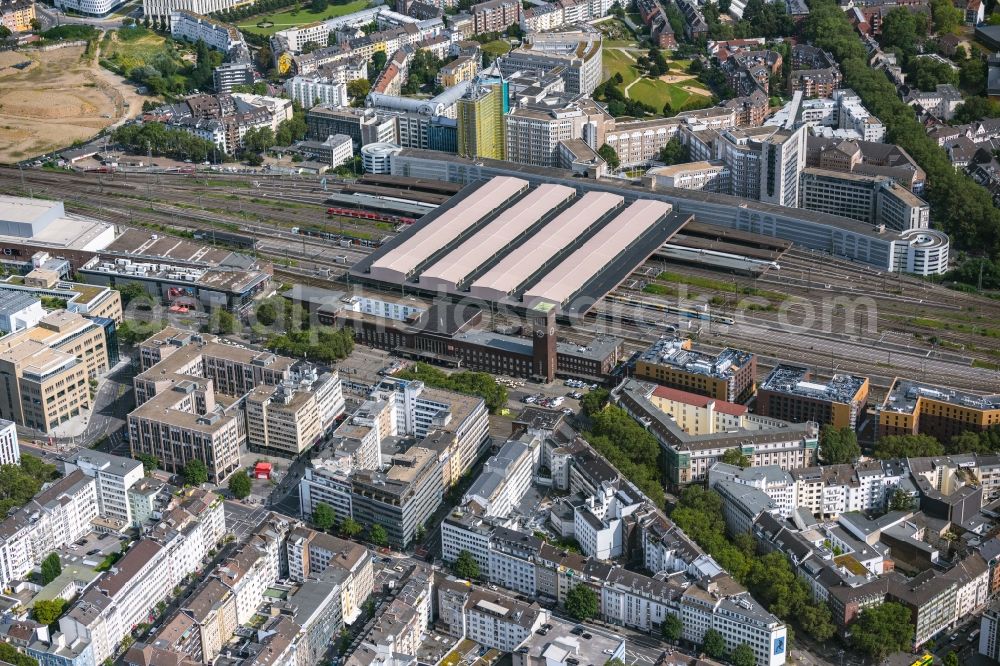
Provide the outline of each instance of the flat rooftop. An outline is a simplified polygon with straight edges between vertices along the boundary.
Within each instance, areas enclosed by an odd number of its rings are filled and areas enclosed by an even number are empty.
[[[730,378],[749,363],[754,355],[750,352],[727,348],[715,355],[694,349],[683,349],[680,340],[673,338],[662,338],[641,354],[639,360],[651,364],[669,366],[695,374],[700,374],[725,379]]]
[[[849,403],[853,401],[864,384],[868,381],[865,377],[843,374],[836,374],[827,383],[821,383],[809,380],[809,372],[807,368],[788,365],[777,365],[760,385],[758,389],[839,403]]]
[[[911,414],[915,411],[917,401],[922,398],[982,411],[993,410],[1000,410],[1000,395],[980,395],[948,388],[929,385],[906,379],[897,378],[891,387],[882,406],[882,410]]]

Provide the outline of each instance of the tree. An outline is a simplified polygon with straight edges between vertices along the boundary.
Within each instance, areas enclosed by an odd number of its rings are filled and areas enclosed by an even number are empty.
[[[452,568],[456,575],[468,580],[474,580],[479,578],[480,574],[480,570],[478,564],[469,551],[463,549],[458,555]]]
[[[261,71],[265,72],[273,66],[273,59],[274,57],[273,52],[269,46],[265,44],[260,47],[255,57],[255,61],[257,66]]]
[[[690,160],[689,150],[687,146],[681,143],[679,139],[675,137],[669,140],[660,151],[659,160],[667,166],[689,162]]]
[[[729,659],[732,666],[755,666],[757,662],[756,655],[750,645],[746,643],[740,643],[732,652]]]
[[[231,476],[228,483],[228,487],[233,496],[239,499],[243,499],[247,497],[251,494],[251,482],[245,470],[240,469]]]
[[[356,106],[361,106],[370,92],[371,86],[370,82],[366,79],[357,79],[352,81],[348,82],[347,87],[348,96],[353,100]]]
[[[743,454],[739,448],[726,449],[721,458],[721,462],[743,468],[751,467],[751,461],[749,457]]]
[[[905,8],[897,7],[889,11],[884,18],[882,26],[882,44],[884,48],[896,47],[910,54],[916,50],[917,34],[917,24],[914,14]]]
[[[209,477],[207,467],[203,461],[196,459],[192,459],[183,467],[182,475],[186,484],[193,486],[199,486],[207,482]]]
[[[662,625],[661,629],[664,640],[676,644],[680,639],[683,632],[683,622],[679,616],[671,613],[667,615]]]
[[[608,390],[603,388],[598,388],[589,392],[580,399],[580,405],[582,410],[587,416],[591,416],[601,411],[608,403],[610,394]]]
[[[348,516],[341,525],[341,532],[346,536],[352,538],[358,536],[363,530],[362,526],[352,518]]]
[[[259,154],[267,151],[275,145],[275,135],[273,130],[267,125],[262,127],[249,129],[245,134],[243,140],[245,149],[250,152]]]
[[[952,33],[962,24],[964,19],[963,12],[952,4],[951,0],[931,0],[930,4],[934,29],[937,33],[942,34]]]
[[[332,528],[336,519],[335,514],[332,508],[329,504],[322,502],[318,502],[315,507],[312,514],[312,520],[317,529],[321,531],[326,531]]]
[[[221,308],[216,308],[213,313],[211,329],[222,335],[230,335],[237,332],[240,328],[239,320],[230,312]]]
[[[321,13],[326,11],[329,3],[328,0],[311,0],[310,7],[310,11],[313,13]]]
[[[370,527],[369,534],[369,540],[377,546],[385,546],[388,542],[388,536],[384,527],[379,524],[374,524]]]
[[[894,435],[884,437],[878,440],[874,453],[875,457],[881,459],[916,457],[927,457],[943,455],[945,453],[944,448],[937,439],[929,435],[919,434],[915,435]]]
[[[590,588],[582,584],[578,584],[571,589],[567,595],[565,602],[565,608],[571,617],[579,621],[589,619],[597,616],[599,609],[599,601],[595,592]]]
[[[1000,117],[1000,104],[981,96],[973,96],[964,98],[964,102],[957,107],[954,120],[958,123],[964,124],[988,118]]]
[[[702,643],[702,651],[710,657],[714,659],[722,659],[726,653],[726,648],[724,639],[721,633],[714,629],[708,629],[704,635]]]
[[[618,169],[620,165],[620,160],[614,148],[605,143],[599,148],[598,153],[601,157],[607,163],[609,168],[613,171]]]
[[[400,378],[421,380],[425,385],[450,390],[470,395],[478,395],[484,399],[487,409],[494,414],[507,405],[508,397],[506,388],[496,382],[493,376],[488,373],[466,371],[454,373],[450,375],[431,365],[419,362],[395,375]]]
[[[41,579],[43,585],[47,585],[58,577],[62,571],[62,565],[58,553],[52,552],[41,562]]]
[[[39,600],[35,602],[32,608],[32,612],[35,620],[43,625],[50,625],[56,622],[62,614],[66,606],[67,600],[60,598],[49,600]]]
[[[852,646],[872,657],[876,662],[880,662],[893,652],[906,651],[910,648],[914,630],[910,610],[897,602],[887,602],[880,605],[862,610],[858,618],[851,626],[851,642]]]
[[[889,498],[888,507],[888,511],[909,511],[916,508],[916,503],[915,498],[901,488],[896,487],[893,491]]]
[[[939,61],[924,57],[915,57],[910,59],[908,67],[908,81],[922,91],[934,91],[939,84],[956,84],[960,81],[950,63]]]
[[[159,458],[150,454],[140,453],[135,454],[135,459],[136,459],[142,462],[145,474],[148,474],[159,467],[160,463]]]
[[[856,434],[852,428],[848,427],[837,428],[828,424],[823,426],[820,433],[819,456],[823,464],[837,464],[852,463],[861,456],[861,451]]]
[[[5,642],[0,642],[0,661],[8,663],[14,666],[38,666],[38,661],[31,657],[18,651],[13,645]]]
[[[134,299],[142,297],[148,297],[148,294],[144,288],[138,283],[129,283],[115,288],[118,290],[122,303],[123,307],[128,305]]]
[[[959,660],[957,653],[954,651],[950,651],[945,657],[943,661],[943,666],[958,666]]]

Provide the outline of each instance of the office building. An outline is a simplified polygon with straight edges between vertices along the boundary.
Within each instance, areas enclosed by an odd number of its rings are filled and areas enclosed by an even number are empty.
[[[481,473],[465,493],[462,501],[463,505],[473,501],[482,509],[484,515],[505,517],[517,506],[530,488],[539,453],[539,441],[530,439],[526,442],[513,439],[507,441],[494,456],[490,457],[485,464]]]
[[[743,402],[753,394],[755,388],[756,358],[754,354],[733,349],[727,349],[715,355],[693,349],[690,340],[674,338],[662,338],[642,353],[636,361],[634,375],[638,379],[652,381],[665,386],[691,392],[727,402]]]
[[[440,505],[444,488],[439,453],[420,446],[413,446],[402,453],[391,456],[388,471],[360,470],[351,475],[351,489],[352,517],[361,524],[383,526],[388,536],[389,543],[398,548],[404,548],[411,543],[418,528],[424,525]]]
[[[481,85],[474,83],[456,103],[457,125],[457,152],[461,155],[471,157],[481,157],[505,160],[504,120],[507,104],[504,84]]]
[[[46,313],[40,299],[31,294],[5,290],[0,292],[0,330],[4,333],[10,333],[32,327],[39,323]]]
[[[344,575],[340,580],[341,594],[340,604],[343,621],[350,625],[361,615],[364,604],[373,591],[374,579],[372,554],[365,548],[353,542],[302,527],[296,527],[289,533],[286,545],[289,574],[292,580],[301,583],[320,575],[329,568],[340,569]]]
[[[663,187],[695,190],[728,194],[732,190],[730,168],[720,161],[713,160],[686,163],[662,167],[656,167],[646,172],[644,180],[651,189],[655,189]]]
[[[65,280],[61,275],[60,271],[39,267],[53,262],[46,253],[37,253],[32,258],[33,269],[24,276],[9,276],[4,280],[0,280],[0,297],[4,294],[14,294],[36,298],[58,299],[60,306],[64,302],[67,311],[93,319],[100,318],[111,319],[116,325],[122,322],[122,310],[120,293],[115,289]]]
[[[465,606],[466,638],[502,652],[513,652],[548,619],[548,613],[539,607],[537,603],[529,604],[482,589],[474,589],[470,594]]]
[[[634,380],[630,380],[614,391],[612,397],[615,403],[636,419],[640,420],[657,439],[663,451],[667,482],[674,487],[704,480],[713,466],[721,460],[726,451],[733,450],[747,457],[754,466],[775,465],[787,471],[817,464],[819,428],[815,422],[795,423],[748,413],[744,406]]]
[[[807,166],[834,171],[854,173],[867,176],[884,176],[890,178],[917,195],[922,195],[926,182],[926,174],[906,151],[896,145],[863,141],[832,139],[810,136],[807,140]]]
[[[527,35],[524,45],[512,50],[497,62],[505,78],[518,72],[545,75],[559,68],[566,93],[589,97],[602,80],[602,34],[591,27],[546,33],[535,33]]]
[[[1000,425],[1000,396],[975,394],[904,379],[896,378],[889,390],[879,410],[879,436],[918,434],[927,434],[946,442],[952,437],[966,431],[983,431]]]
[[[191,458],[205,462],[212,480],[220,482],[239,467],[239,454],[247,439],[247,428],[241,398],[260,386],[276,386],[310,379],[315,373],[307,364],[297,364],[291,359],[222,343],[213,338],[169,327],[139,344],[140,371],[134,380],[137,408],[128,416],[131,452],[158,456],[164,469],[179,473]],[[330,385],[317,384],[314,398],[321,422],[331,422],[337,412],[339,386],[335,378]],[[267,430],[255,432],[255,442],[271,444]],[[291,430],[277,449],[293,446]],[[275,433],[282,433],[281,420],[275,410]]]
[[[391,143],[396,141],[396,130],[394,118],[388,117],[381,117],[369,109],[336,108],[319,105],[306,112],[307,134],[310,139],[321,141],[332,135],[343,134],[351,137],[357,148],[370,143]]]
[[[291,379],[278,385],[259,385],[246,395],[247,446],[252,451],[294,458],[314,445],[331,429],[335,421],[344,411],[344,400],[340,379],[336,371],[320,376],[314,367],[310,367],[294,372]]]
[[[0,388],[3,403],[0,407],[0,417],[47,433],[60,424],[88,411],[91,406],[89,380],[108,370],[108,349],[105,327],[74,313],[61,310],[47,315],[34,327],[5,336],[0,343],[0,371],[6,378]]]
[[[876,225],[882,225],[898,231],[907,231],[911,229],[927,229],[929,225],[930,208],[928,203],[885,176],[867,176],[854,173],[807,168],[801,174],[799,206],[809,210],[841,215]]]
[[[558,95],[547,95],[536,102],[528,99],[523,100],[505,116],[506,136],[506,159],[521,164],[553,167],[560,166],[559,143],[576,139],[582,140],[593,149],[600,148],[605,142],[604,128],[610,118],[600,106],[588,99],[573,99]]]
[[[842,374],[835,375],[826,383],[811,381],[811,374],[807,368],[784,365],[777,365],[757,389],[757,412],[763,416],[778,418],[797,423],[811,421],[840,428],[844,427],[855,428],[859,425],[859,418],[867,400],[869,385],[868,378]]]
[[[978,653],[996,661],[1000,661],[1000,600],[994,600],[990,606],[982,615],[979,626],[980,634],[976,642]]]

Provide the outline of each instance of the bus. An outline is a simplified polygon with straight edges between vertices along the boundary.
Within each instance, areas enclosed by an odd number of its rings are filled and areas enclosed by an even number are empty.
[[[920,658],[912,663],[911,666],[932,666],[934,662],[934,656],[928,653],[924,655]]]

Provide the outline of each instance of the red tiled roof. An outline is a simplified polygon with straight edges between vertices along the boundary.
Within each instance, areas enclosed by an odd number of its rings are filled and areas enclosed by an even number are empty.
[[[714,409],[718,412],[736,416],[740,416],[746,413],[747,409],[745,406],[734,403],[719,400],[709,397],[663,386],[658,386],[653,390],[653,395],[659,398],[670,400],[702,408],[706,408],[711,403],[715,403]]]

